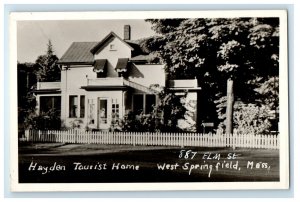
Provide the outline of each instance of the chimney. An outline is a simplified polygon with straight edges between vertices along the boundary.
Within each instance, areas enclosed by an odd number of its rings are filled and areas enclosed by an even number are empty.
[[[124,25],[124,40],[130,40],[131,36],[131,32],[130,25]]]

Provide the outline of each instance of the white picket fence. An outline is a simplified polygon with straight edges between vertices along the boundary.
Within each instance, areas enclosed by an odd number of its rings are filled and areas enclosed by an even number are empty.
[[[191,133],[163,133],[141,132],[98,132],[82,131],[74,129],[65,131],[53,130],[44,131],[38,130],[26,130],[24,141],[31,142],[51,142],[74,143],[103,144],[133,145],[166,146],[175,146],[214,147],[231,147],[256,148],[275,149],[279,149],[279,135],[265,135],[243,134],[228,134],[218,133],[214,134],[210,133],[209,134]]]

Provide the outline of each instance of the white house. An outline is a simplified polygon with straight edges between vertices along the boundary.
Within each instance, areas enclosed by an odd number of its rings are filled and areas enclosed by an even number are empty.
[[[141,50],[139,44],[134,41],[130,40],[130,25],[124,25],[124,39],[111,32],[102,41],[92,42],[73,42],[58,62],[61,66],[61,82],[38,82],[36,94],[38,113],[54,108],[60,110],[61,118],[66,126],[71,127],[73,126],[85,128],[85,127],[103,130],[108,130],[117,120],[122,118],[129,111],[149,113],[158,100],[158,91],[150,87],[154,85],[162,87],[168,86],[180,95],[180,91],[190,90],[188,97],[196,103],[197,80],[184,80],[166,81],[166,77],[163,64],[152,64],[148,62],[149,55],[145,55]]]

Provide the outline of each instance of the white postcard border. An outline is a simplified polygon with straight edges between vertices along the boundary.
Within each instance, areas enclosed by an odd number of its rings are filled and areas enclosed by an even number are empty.
[[[283,10],[256,10],[248,11],[244,10],[230,11],[219,11],[154,11],[98,12],[22,12],[10,13],[9,54],[9,80],[10,108],[10,126],[9,130],[10,138],[10,154],[11,159],[10,170],[11,191],[21,192],[44,191],[137,191],[170,190],[240,190],[249,189],[253,190],[260,189],[289,189],[289,143],[288,100],[288,74],[287,35],[287,11]],[[279,84],[280,128],[280,182],[231,182],[171,183],[33,183],[18,183],[18,145],[17,130],[17,66],[17,36],[17,21],[22,20],[79,20],[112,19],[135,19],[158,18],[172,18],[215,17],[280,17],[280,73]]]

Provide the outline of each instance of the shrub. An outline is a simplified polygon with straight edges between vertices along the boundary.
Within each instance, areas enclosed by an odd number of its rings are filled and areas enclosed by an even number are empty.
[[[159,117],[158,118],[154,112],[150,113],[152,114],[147,114],[147,115],[142,113],[138,114],[131,112],[128,113],[128,114],[124,116],[124,119],[119,121],[119,125],[115,129],[123,131],[140,132],[155,132],[160,131],[161,126],[160,121],[161,121]]]
[[[25,128],[29,129],[44,130],[55,130],[60,129],[61,125],[60,112],[56,110],[49,110],[48,112],[42,113],[41,113],[38,115],[34,113],[29,114],[26,118],[25,121]]]
[[[255,104],[249,104],[237,103],[239,104],[235,104],[234,108],[233,119],[233,128],[238,132],[236,133],[245,134],[252,134],[250,133],[259,134],[268,134],[270,131],[271,126],[270,117],[270,112],[271,110],[265,105],[260,106]],[[225,129],[226,120],[219,125],[219,128]]]
[[[271,126],[270,120],[269,119],[269,115],[270,109],[264,105],[262,106],[258,106],[253,104],[249,104],[245,105],[246,104],[238,106],[237,106],[233,115],[234,124],[234,128],[236,128],[238,133],[246,134],[250,133],[259,134],[265,134],[270,132],[269,130]]]

